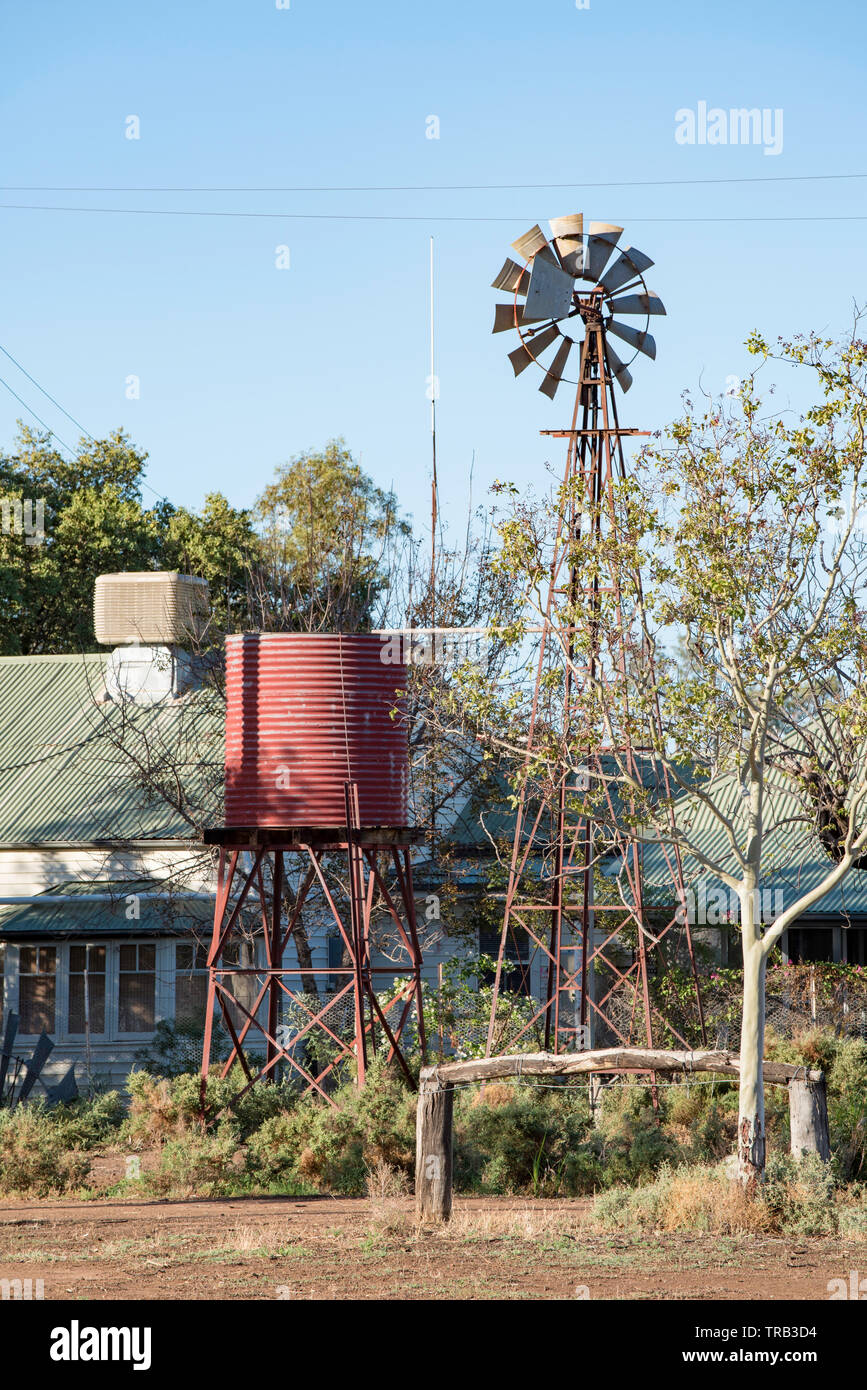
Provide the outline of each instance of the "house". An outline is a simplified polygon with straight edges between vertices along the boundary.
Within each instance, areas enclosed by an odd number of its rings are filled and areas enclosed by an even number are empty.
[[[209,747],[220,760],[223,727],[218,704],[210,691],[193,687],[167,700],[116,699],[108,694],[115,652],[78,655],[0,657],[0,960],[4,1016],[14,1010],[20,1021],[15,1051],[25,1053],[44,1028],[57,1044],[44,1074],[51,1080],[75,1061],[78,1078],[116,1083],[129,1071],[136,1053],[149,1043],[160,1020],[191,1017],[204,1006],[205,952],[213,910],[212,863],[200,843],[193,812],[218,803],[191,751]]]
[[[767,772],[765,800],[765,831],[762,855],[762,878],[756,893],[756,906],[763,922],[771,922],[800,897],[819,887],[834,866],[813,815],[781,772],[772,768]],[[739,963],[732,947],[737,940],[738,896],[701,864],[700,853],[736,875],[737,866],[723,825],[703,801],[687,792],[682,797],[676,817],[695,847],[697,855],[684,854],[682,863],[687,896],[687,914],[698,935],[714,941],[722,964]],[[782,936],[780,946],[784,962],[799,963],[816,962],[867,965],[867,868],[852,867],[839,885],[818,898]],[[737,776],[732,771],[714,779],[714,799],[745,843],[745,806]],[[643,864],[644,880],[651,894],[668,882],[661,849],[645,845]]]

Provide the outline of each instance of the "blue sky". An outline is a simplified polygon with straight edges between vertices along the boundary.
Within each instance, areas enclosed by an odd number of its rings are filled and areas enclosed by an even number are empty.
[[[437,280],[438,447],[442,508],[458,524],[464,514],[471,458],[477,503],[497,477],[544,487],[546,460],[561,468],[560,449],[537,432],[569,423],[566,390],[551,404],[528,373],[513,381],[505,337],[489,333],[497,294],[489,286],[513,239],[535,222],[573,211],[624,225],[624,238],[655,258],[647,281],[665,300],[669,316],[655,323],[658,361],[636,363],[635,384],[620,408],[623,424],[654,430],[677,414],[681,390],[701,382],[714,394],[752,364],[741,344],[754,326],[771,335],[846,328],[853,298],[864,299],[867,178],[718,184],[687,181],[867,173],[863,102],[866,11],[854,0],[829,4],[598,0],[579,10],[573,0],[445,0],[417,5],[336,0],[250,0],[128,5],[47,1],[6,7],[0,23],[5,76],[0,101],[0,343],[95,436],[122,425],[149,454],[149,485],[179,503],[197,507],[208,490],[223,490],[236,505],[250,505],[281,460],[341,433],[379,484],[392,486],[423,528],[428,506],[428,238],[434,234]],[[675,111],[707,106],[783,109],[783,152],[766,156],[761,146],[680,145],[675,140]],[[4,357],[0,375],[70,444],[77,431]],[[395,185],[389,192],[120,192],[125,188],[338,188]],[[0,387],[0,444],[10,446],[22,407]],[[29,210],[8,205],[159,210],[160,215]],[[271,213],[270,218],[161,215],[167,210]],[[552,185],[410,192],[406,185]],[[276,269],[275,247],[289,246],[290,269]],[[140,400],[125,399],[126,380],[140,378]],[[130,115],[140,119],[140,139],[125,138]],[[425,138],[430,115],[440,119],[439,140]]]

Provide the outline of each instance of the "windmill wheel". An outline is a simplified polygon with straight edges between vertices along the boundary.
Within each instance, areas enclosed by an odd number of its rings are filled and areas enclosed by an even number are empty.
[[[492,284],[495,289],[512,293],[512,300],[495,305],[494,333],[516,329],[521,343],[509,355],[516,377],[534,362],[544,374],[539,390],[553,399],[562,380],[578,385],[564,374],[572,349],[582,341],[586,322],[601,322],[609,371],[624,392],[633,384],[629,367],[639,354],[655,359],[657,345],[648,330],[650,316],[666,314],[661,298],[647,287],[642,273],[655,263],[641,251],[627,245],[609,266],[624,228],[610,224],[592,221],[585,236],[582,213],[550,220],[551,242],[537,225],[512,243],[512,249],[523,259],[523,266],[509,256]],[[632,356],[624,363],[607,340],[610,333],[633,347]],[[541,359],[557,342],[556,352],[546,367]],[[621,316],[643,320],[642,328],[620,320]],[[592,289],[579,290],[579,281],[589,282]]]

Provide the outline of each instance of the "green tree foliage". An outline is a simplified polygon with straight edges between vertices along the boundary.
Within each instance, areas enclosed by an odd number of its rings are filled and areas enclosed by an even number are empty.
[[[328,442],[323,450],[298,454],[275,471],[275,480],[262,493],[255,512],[263,534],[263,565],[255,595],[261,627],[303,630],[359,631],[371,628],[378,603],[388,589],[401,543],[409,537],[410,526],[399,517],[396,496],[375,486],[340,438]]]
[[[228,627],[246,590],[245,566],[259,544],[248,512],[233,509],[220,494],[210,494],[200,515],[159,500],[150,509],[141,502],[146,455],[120,430],[101,440],[82,441],[74,459],[66,460],[53,445],[50,436],[22,426],[12,453],[0,455],[0,498],[44,507],[44,538],[29,537],[10,523],[0,534],[0,654],[71,653],[94,649],[93,587],[100,573],[155,569],[181,569],[206,578],[211,588],[216,626]]]
[[[542,778],[550,767],[569,769],[579,789],[569,794],[570,811],[644,844],[678,848],[694,875],[706,870],[738,896],[743,963],[739,1148],[742,1181],[753,1186],[763,1168],[765,1146],[762,1068],[766,963],[783,932],[839,884],[867,850],[867,553],[862,527],[867,490],[867,347],[854,333],[840,344],[814,335],[772,348],[756,334],[747,346],[757,357],[811,374],[818,401],[799,419],[775,411],[759,396],[755,372],[732,401],[708,400],[696,410],[690,401],[661,444],[649,446],[607,498],[584,497],[578,475],[543,508],[509,490],[515,504],[502,527],[499,566],[523,592],[536,622],[543,616],[552,534],[566,535],[575,591],[558,590],[553,611],[557,637],[545,675],[530,772]],[[495,749],[522,757],[528,724],[526,686],[476,691],[474,713]],[[755,889],[786,864],[793,841],[821,866],[812,884],[795,892],[773,924],[765,925],[756,910]],[[561,714],[567,663],[572,677],[568,724]],[[653,778],[641,776],[628,750],[640,749]],[[606,749],[585,779],[587,749]],[[518,631],[515,644],[520,672],[526,665]]]

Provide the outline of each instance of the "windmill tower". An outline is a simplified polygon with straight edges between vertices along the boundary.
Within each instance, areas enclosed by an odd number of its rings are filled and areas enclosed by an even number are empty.
[[[553,400],[560,386],[569,383],[576,390],[570,426],[541,433],[567,440],[566,466],[527,736],[526,775],[548,712],[542,713],[552,660],[561,662],[559,736],[569,743],[571,719],[582,681],[598,675],[602,654],[593,649],[576,660],[574,628],[563,614],[583,604],[589,632],[604,595],[621,615],[619,571],[613,563],[586,589],[569,556],[575,539],[591,534],[601,539],[613,525],[616,480],[626,477],[623,438],[645,433],[619,424],[615,386],[625,393],[632,384],[630,367],[640,355],[653,359],[657,353],[648,320],[666,313],[660,297],[647,287],[643,274],[654,262],[632,246],[620,247],[622,227],[593,221],[585,236],[583,215],[575,214],[550,220],[551,241],[537,225],[511,245],[519,259],[507,258],[492,286],[511,297],[496,305],[493,333],[516,331],[520,342],[508,355],[516,376],[534,366],[542,371],[541,392]],[[498,1034],[497,1013],[505,961],[516,956],[519,936],[529,944],[524,977],[533,978],[534,960],[541,964],[541,996],[531,1018],[507,1039],[511,1047],[534,1026],[543,1033],[545,1049],[557,1052],[598,1045],[652,1045],[660,1033],[688,1048],[699,1039],[685,1038],[652,996],[651,979],[674,949],[689,961],[701,1041],[705,1038],[700,993],[679,854],[666,851],[666,921],[649,924],[640,845],[626,832],[609,796],[604,828],[609,859],[621,862],[621,901],[596,902],[593,875],[599,829],[586,802],[583,814],[574,810],[607,755],[604,745],[585,750],[583,786],[576,780],[574,758],[538,784],[525,775],[520,788],[487,1043],[487,1055],[506,1049]],[[645,785],[655,777],[659,796],[671,795],[665,774],[634,747],[607,750]],[[627,668],[626,616],[620,650],[609,658],[609,680]],[[632,349],[624,362],[610,342],[612,335]],[[574,362],[574,377],[564,375]]]

